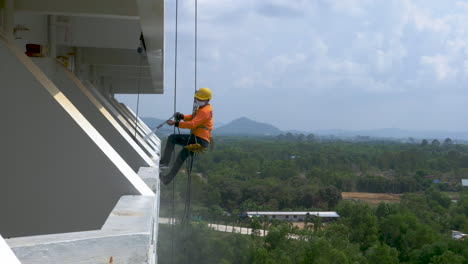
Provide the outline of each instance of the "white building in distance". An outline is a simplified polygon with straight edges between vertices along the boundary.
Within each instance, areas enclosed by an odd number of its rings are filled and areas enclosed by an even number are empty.
[[[311,217],[319,217],[324,220],[329,220],[336,219],[340,217],[336,212],[332,211],[317,212],[309,211],[292,211],[288,212],[272,211],[248,211],[246,213],[249,218],[258,217],[268,217],[269,221],[273,219],[278,220],[296,222],[301,222],[306,220],[308,216]]]

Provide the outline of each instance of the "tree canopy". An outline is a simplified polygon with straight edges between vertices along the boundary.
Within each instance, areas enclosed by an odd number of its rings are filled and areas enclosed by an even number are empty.
[[[468,241],[451,239],[451,229],[468,233],[468,192],[461,190],[460,179],[468,177],[468,147],[446,142],[442,144],[408,144],[382,141],[361,143],[337,141],[320,142],[314,136],[286,136],[273,138],[217,138],[215,150],[199,156],[195,162],[192,183],[192,214],[198,222],[172,236],[170,228],[161,228],[160,241],[176,240],[178,246],[187,252],[178,255],[175,263],[388,263],[468,263]],[[306,228],[300,229],[286,222],[241,218],[242,212],[254,210],[336,210],[341,217],[336,222],[322,223],[316,219],[309,219]],[[381,203],[375,206],[360,202],[342,200],[343,191],[394,193],[402,194],[400,203]],[[255,232],[250,236],[212,231],[206,223],[222,223],[253,228]],[[186,176],[182,171],[175,180],[176,215],[182,215],[184,201],[186,193]],[[171,189],[162,187],[161,200],[161,216],[171,216]],[[160,242],[160,256],[167,261],[170,256],[170,243]],[[448,192],[458,191],[459,200],[454,203]],[[260,237],[261,229],[269,229],[266,237]]]

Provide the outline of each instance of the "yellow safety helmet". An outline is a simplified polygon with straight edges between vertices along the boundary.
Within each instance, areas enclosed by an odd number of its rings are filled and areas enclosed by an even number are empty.
[[[201,89],[197,90],[194,97],[199,100],[203,100],[202,101],[211,99],[212,97],[212,93],[210,89],[208,88],[199,88]]]

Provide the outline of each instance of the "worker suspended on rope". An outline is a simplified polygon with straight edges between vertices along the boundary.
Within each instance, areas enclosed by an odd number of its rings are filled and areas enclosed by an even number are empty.
[[[191,129],[191,134],[171,134],[168,138],[164,152],[160,161],[160,179],[163,184],[166,185],[171,182],[178,172],[183,163],[189,155],[193,155],[193,153],[197,151],[189,147],[197,145],[198,144],[205,149],[207,148],[211,139],[211,132],[213,125],[213,118],[212,107],[209,103],[212,96],[211,90],[207,88],[201,88],[195,92],[194,98],[195,99],[196,109],[192,115],[185,115],[178,112],[174,116],[177,121],[170,120],[166,121],[167,125],[174,126],[184,129]],[[184,147],[177,157],[172,167],[168,166],[171,160],[175,145],[180,145]]]

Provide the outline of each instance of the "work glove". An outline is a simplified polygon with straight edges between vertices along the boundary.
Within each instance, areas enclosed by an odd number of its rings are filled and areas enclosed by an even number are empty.
[[[178,112],[177,111],[174,115],[174,118],[177,120],[183,120],[184,119],[184,115],[182,113]]]

